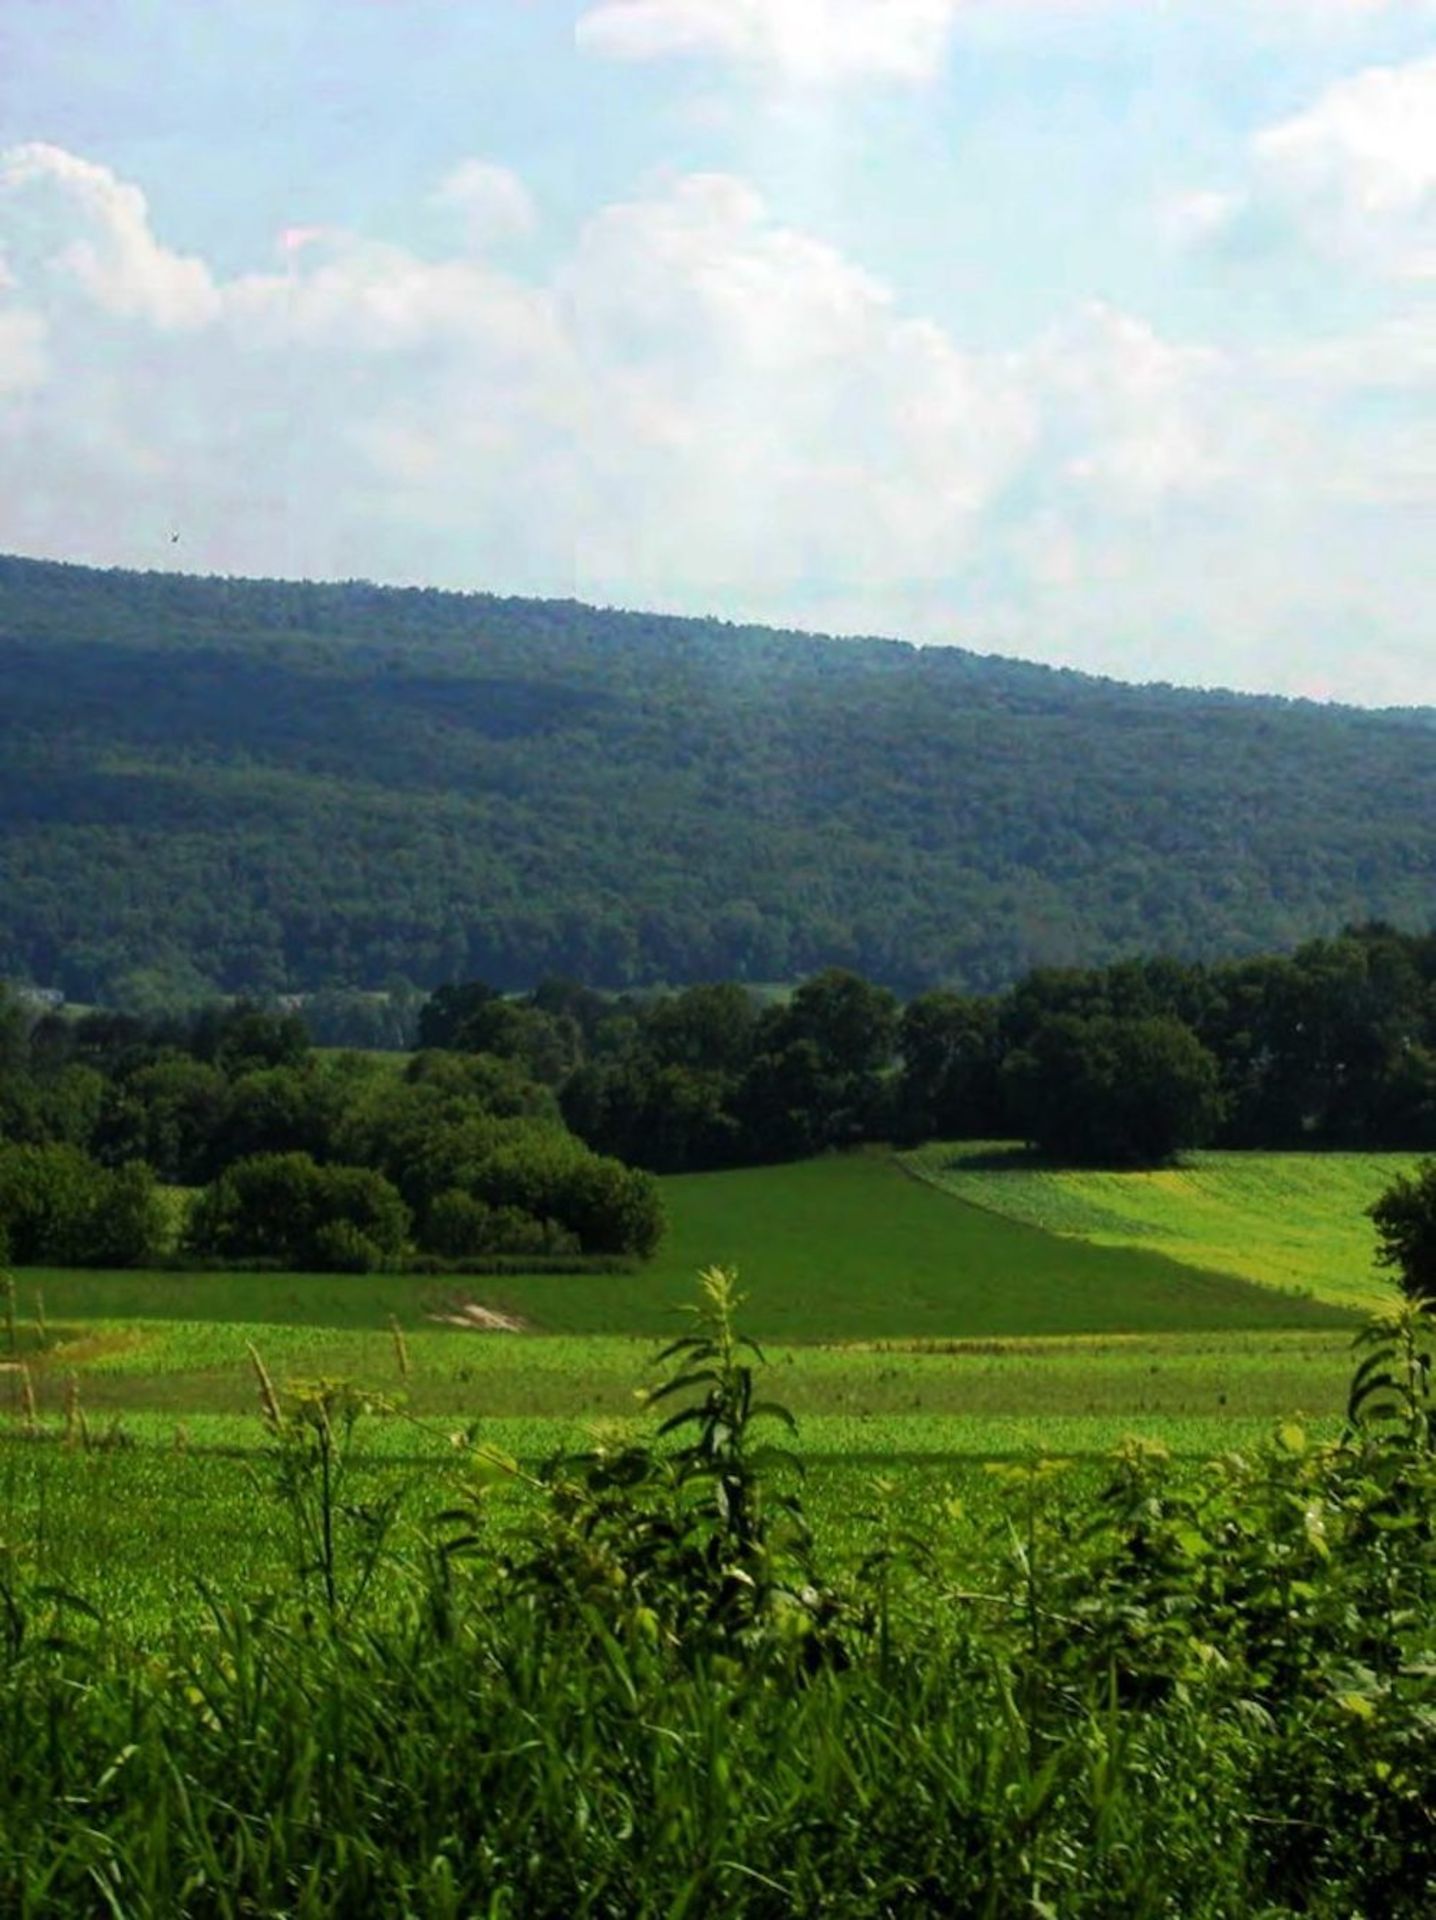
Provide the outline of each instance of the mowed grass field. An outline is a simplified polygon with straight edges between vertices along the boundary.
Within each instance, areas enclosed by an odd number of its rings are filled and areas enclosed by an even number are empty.
[[[1368,1309],[1390,1298],[1390,1282],[1375,1266],[1376,1236],[1365,1211],[1398,1174],[1409,1172],[1417,1160],[1410,1154],[1193,1152],[1179,1166],[1148,1172],[1115,1172],[1050,1168],[1011,1146],[959,1143],[927,1146],[901,1157],[905,1167],[954,1198],[1087,1246],[1155,1253],[1201,1272],[1217,1271],[1267,1287],[1302,1291],[1331,1304]]]
[[[167,1606],[195,1569],[192,1546],[203,1535],[209,1564],[262,1574],[285,1545],[255,1486],[265,1446],[248,1346],[253,1341],[277,1381],[348,1378],[373,1391],[380,1408],[363,1426],[363,1453],[379,1476],[426,1462],[417,1507],[442,1505],[441,1484],[467,1457],[461,1433],[527,1462],[652,1423],[639,1398],[660,1344],[679,1329],[702,1265],[737,1264],[749,1296],[743,1324],[765,1341],[765,1391],[795,1412],[819,1524],[857,1554],[872,1543],[861,1515],[879,1506],[924,1527],[985,1510],[993,1495],[985,1464],[1043,1453],[1089,1460],[1134,1433],[1196,1458],[1248,1445],[1291,1416],[1328,1435],[1339,1426],[1357,1316],[1347,1308],[1131,1245],[1100,1244],[972,1202],[884,1154],[866,1153],[790,1166],[665,1180],[671,1228],[655,1262],[632,1274],[466,1278],[21,1271],[17,1276],[18,1341],[45,1434],[58,1438],[73,1380],[93,1445],[38,1445],[26,1437],[21,1374],[0,1373],[0,1536],[42,1538],[51,1572],[74,1582],[89,1568],[112,1602],[138,1614]],[[441,1318],[467,1299],[521,1315],[523,1333],[478,1333]],[[1334,1239],[1350,1196],[1338,1183],[1331,1208]]]
[[[512,1276],[438,1282],[405,1276],[329,1276],[38,1272],[24,1284],[42,1288],[49,1316],[57,1320],[184,1320],[245,1325],[381,1328],[395,1314],[405,1326],[418,1326],[445,1302],[466,1295],[519,1316],[537,1333],[667,1335],[675,1329],[700,1267],[736,1264],[749,1294],[748,1327],[763,1339],[809,1342],[1302,1328],[1348,1324],[1340,1305],[1294,1297],[1252,1281],[1145,1248],[1088,1244],[941,1189],[889,1153],[866,1152],[776,1167],[674,1177],[662,1181],[671,1226],[653,1262],[627,1274]]]

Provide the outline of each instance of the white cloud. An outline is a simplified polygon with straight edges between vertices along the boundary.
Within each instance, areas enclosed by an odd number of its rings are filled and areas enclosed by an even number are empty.
[[[681,177],[597,213],[551,272],[504,272],[468,242],[436,259],[339,231],[293,230],[278,270],[217,280],[201,262],[181,262],[131,217],[143,200],[100,169],[47,149],[43,166],[7,166],[0,204],[0,409],[0,546],[93,561],[272,574],[351,575],[536,592],[978,644],[1131,674],[1436,700],[1428,528],[1436,497],[1429,426],[1436,343],[1421,312],[1312,348],[1215,353],[1099,304],[1006,351],[965,347],[958,331],[906,311],[891,287],[825,240],[780,221],[749,184],[722,174]],[[94,244],[107,272],[73,272],[76,241]],[[101,246],[96,194],[130,249]]]
[[[31,143],[9,149],[0,159],[0,202],[18,202],[23,214],[15,238],[23,250],[26,240],[44,275],[76,284],[115,317],[143,319],[158,328],[178,330],[201,325],[216,315],[219,297],[204,263],[163,249],[151,232],[145,195],[135,186],[120,182],[111,171],[49,144]],[[53,235],[65,236],[51,251]]]
[[[644,62],[673,58],[703,58],[724,61],[753,76],[809,86],[870,80],[921,83],[938,75],[960,23],[989,24],[1017,11],[1033,15],[1116,14],[1149,12],[1153,0],[592,0],[577,20],[576,37],[580,50],[619,61]],[[1436,0],[1207,0],[1204,9],[1281,25],[1300,35],[1323,23],[1341,30],[1384,16],[1436,17]]]
[[[9,395],[20,394],[43,384],[49,370],[45,325],[40,315],[21,308],[8,309],[0,305],[0,403]],[[0,290],[4,283],[0,275]]]
[[[1436,60],[1435,56],[1401,65],[1370,68],[1339,81],[1300,113],[1262,130],[1250,144],[1248,181],[1235,192],[1192,194],[1177,210],[1177,224],[1190,237],[1253,247],[1298,243],[1321,254],[1395,279],[1436,278]]]
[[[460,163],[444,179],[434,193],[435,202],[458,216],[466,238],[478,250],[527,237],[537,226],[537,212],[526,185],[508,168],[471,158]]]
[[[1029,357],[1032,377],[1045,397],[1052,468],[1076,484],[1130,500],[1151,500],[1167,494],[1195,493],[1221,482],[1229,472],[1229,460],[1218,445],[1220,405],[1228,368],[1213,350],[1167,343],[1146,322],[1095,302],[1054,333]]]
[[[601,596],[691,604],[723,598],[742,577],[767,596],[795,592],[814,579],[842,582],[932,569],[940,554],[951,564],[971,536],[977,512],[1013,470],[1033,432],[1029,409],[1011,381],[965,356],[939,328],[902,317],[888,289],[826,244],[774,222],[753,190],[728,177],[698,176],[654,197],[608,209],[592,222],[564,279],[565,305],[584,368],[588,400],[584,465],[590,484],[580,569]]]
[[[870,78],[922,81],[940,68],[954,19],[965,0],[600,0],[583,14],[576,29],[579,47],[610,58],[640,61],[676,55],[710,55],[810,84]]]
[[[1267,192],[1284,202],[1309,231],[1347,253],[1386,253],[1399,269],[1424,277],[1436,272],[1436,58],[1397,67],[1373,68],[1335,85],[1307,111],[1259,135],[1255,158]]]

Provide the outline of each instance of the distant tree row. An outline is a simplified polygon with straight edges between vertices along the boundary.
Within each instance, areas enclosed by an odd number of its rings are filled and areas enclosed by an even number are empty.
[[[181,1230],[181,1249],[196,1258],[318,1269],[369,1270],[422,1261],[458,1267],[516,1256],[571,1264],[595,1256],[640,1258],[652,1252],[663,1225],[653,1180],[589,1148],[566,1127],[553,1095],[510,1058],[420,1054],[408,1062],[316,1054],[298,1018],[243,1005],[208,1010],[188,1023],[151,1024],[118,1015],[28,1019],[17,1003],[0,996],[0,1256],[27,1263],[122,1265],[151,1261],[174,1235],[156,1182],[195,1190]]]
[[[650,1174],[789,1159],[873,1141],[1018,1137],[1061,1161],[1158,1165],[1189,1145],[1436,1149],[1436,939],[1371,924],[1282,956],[1208,965],[1153,958],[1094,970],[1039,970],[999,997],[934,990],[907,1001],[847,970],[825,969],[785,996],[761,998],[733,981],[662,994],[613,996],[555,979],[514,997],[475,981],[438,988],[419,1010],[419,1051],[407,1061],[313,1051],[299,1015],[240,1003],[165,1022],[112,1014],[38,1014],[0,992],[0,1232],[13,1260],[146,1258],[165,1229],[153,1182],[199,1190],[183,1233],[194,1256],[323,1267],[645,1255],[657,1244],[662,1215]]]
[[[1427,1148],[1436,1146],[1436,934],[1415,937],[1375,924],[1302,946],[1294,955],[1206,965],[1155,958],[1091,970],[1037,970],[1004,995],[982,998],[938,989],[900,1004],[891,992],[848,971],[828,969],[766,1006],[735,982],[653,997],[616,999],[552,981],[515,1000],[476,982],[437,990],[420,1015],[421,1044],[505,1058],[556,1090],[569,1125],[595,1148],[660,1172],[789,1158],[870,1140],[1019,1137],[1059,1159],[1115,1164],[1160,1163],[1185,1146]]]

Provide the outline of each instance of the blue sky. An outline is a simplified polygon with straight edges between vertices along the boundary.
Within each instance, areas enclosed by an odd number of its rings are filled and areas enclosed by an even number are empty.
[[[964,644],[1116,674],[1380,703],[1436,702],[1436,3],[1400,0],[451,0],[8,0],[0,11],[0,547],[107,564],[480,587]]]

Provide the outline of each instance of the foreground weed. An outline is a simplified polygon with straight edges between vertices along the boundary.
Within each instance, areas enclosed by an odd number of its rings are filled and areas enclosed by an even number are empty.
[[[401,1482],[365,1502],[350,1495],[355,1462],[355,1432],[362,1418],[382,1405],[347,1381],[322,1380],[293,1383],[281,1397],[256,1349],[250,1347],[262,1414],[269,1437],[268,1460],[272,1484],[291,1518],[295,1545],[295,1573],[301,1592],[317,1591],[331,1627],[353,1618],[365,1600],[384,1559],[405,1490]]]
[[[788,1408],[755,1394],[755,1367],[763,1352],[735,1326],[740,1299],[732,1269],[705,1270],[691,1330],[664,1348],[656,1363],[672,1368],[667,1378],[642,1396],[648,1406],[665,1412],[654,1439],[624,1442],[552,1461],[543,1475],[549,1498],[531,1553],[515,1570],[521,1583],[559,1607],[588,1610],[625,1635],[639,1634],[695,1655],[765,1647],[798,1649],[809,1664],[841,1655],[837,1633],[838,1597],[816,1574],[812,1539],[797,1486],[803,1468],[789,1449],[760,1437],[760,1422],[797,1430]]]

